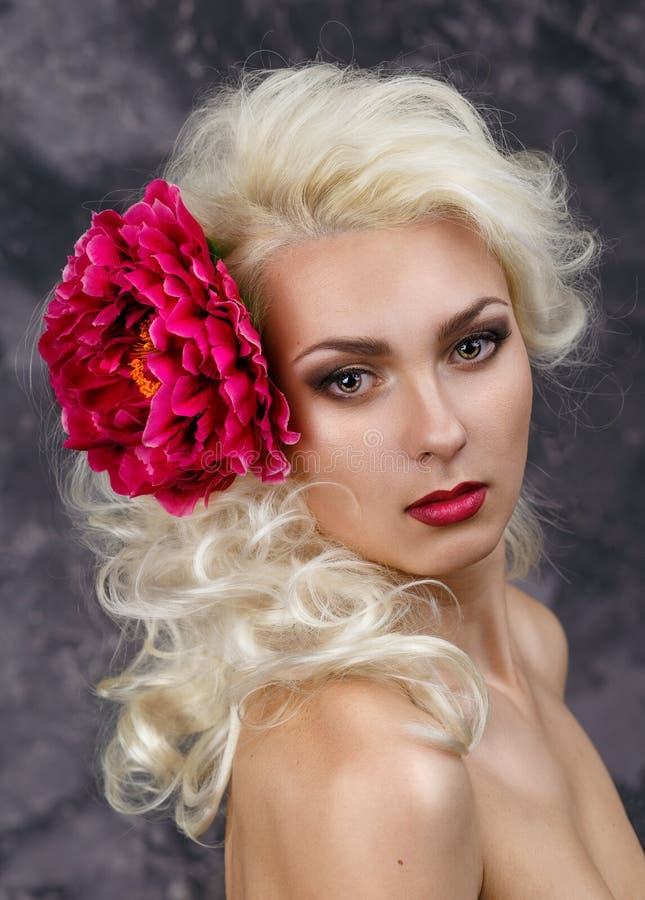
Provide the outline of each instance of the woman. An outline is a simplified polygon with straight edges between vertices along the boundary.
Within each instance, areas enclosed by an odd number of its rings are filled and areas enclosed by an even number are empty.
[[[598,313],[587,276],[595,259],[595,242],[568,214],[565,182],[553,161],[537,154],[510,152],[468,101],[443,81],[420,75],[394,75],[315,64],[253,75],[216,92],[189,117],[166,172],[127,213],[102,212],[76,246],[47,315],[41,346],[63,414],[67,447],[78,449],[66,495],[101,558],[97,592],[104,606],[140,643],[131,664],[101,687],[122,709],[104,760],[106,793],[117,810],[139,813],[173,803],[177,825],[194,839],[209,826],[228,787],[225,856],[229,900],[324,898],[578,898],[633,900],[644,895],[645,860],[608,772],[563,700],[567,663],[566,637],[553,613],[513,585],[540,557],[541,533],[524,479],[534,377],[555,379],[559,366],[582,363],[593,338]]]

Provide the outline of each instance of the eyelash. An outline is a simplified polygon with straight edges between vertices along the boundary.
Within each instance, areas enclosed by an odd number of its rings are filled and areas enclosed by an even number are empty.
[[[464,361],[468,367],[472,367],[482,365],[496,355],[501,345],[512,333],[510,328],[498,329],[490,329],[472,333],[459,340],[453,347],[453,352],[468,341],[489,341],[494,345],[494,349],[479,361],[471,362]],[[328,393],[334,398],[342,401],[344,397],[351,397],[357,395],[359,390],[340,394],[333,394],[327,390],[329,386],[345,375],[356,375],[360,376],[365,374],[373,375],[369,370],[358,367],[350,367],[335,370],[326,375],[314,385],[316,391],[322,393]],[[473,359],[478,360],[480,353]]]

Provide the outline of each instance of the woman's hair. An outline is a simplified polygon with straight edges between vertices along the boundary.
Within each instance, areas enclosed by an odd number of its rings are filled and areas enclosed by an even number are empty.
[[[270,685],[283,686],[295,700],[329,679],[358,676],[398,685],[429,715],[425,736],[436,745],[460,754],[472,749],[483,733],[488,710],[486,684],[471,658],[448,640],[414,631],[414,614],[420,602],[440,620],[443,585],[434,579],[402,579],[402,573],[368,560],[320,533],[306,502],[307,484],[294,477],[273,485],[246,474],[187,517],[172,517],[151,497],[126,498],[111,491],[107,474],[91,472],[83,454],[76,455],[64,477],[63,493],[71,512],[81,520],[84,538],[98,555],[98,598],[135,648],[125,669],[100,685],[102,693],[121,704],[116,728],[104,754],[105,787],[111,805],[124,812],[141,812],[172,804],[178,826],[195,839],[213,820],[228,781],[241,718],[250,695]],[[311,62],[297,67],[244,73],[236,84],[219,86],[196,107],[181,132],[164,176],[180,186],[184,201],[223,254],[261,334],[264,319],[263,276],[272,254],[287,243],[350,230],[392,227],[449,217],[478,230],[505,269],[515,313],[535,374],[556,380],[562,367],[582,363],[593,342],[597,313],[593,293],[596,243],[571,217],[566,181],[557,163],[547,154],[512,149],[494,119],[477,109],[448,82],[424,74],[367,70]],[[526,575],[542,554],[542,532],[530,493],[525,485],[505,532],[508,579]]]

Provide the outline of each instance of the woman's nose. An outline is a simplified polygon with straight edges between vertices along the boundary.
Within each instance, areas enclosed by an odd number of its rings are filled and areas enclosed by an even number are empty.
[[[411,459],[419,461],[430,455],[446,460],[451,459],[467,442],[467,433],[449,390],[434,378],[424,377],[407,385],[401,401],[401,412],[405,426],[404,445]]]

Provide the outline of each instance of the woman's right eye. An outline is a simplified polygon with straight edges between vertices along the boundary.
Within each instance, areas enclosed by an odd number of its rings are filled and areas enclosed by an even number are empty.
[[[352,396],[358,393],[363,384],[364,376],[369,376],[373,374],[368,371],[363,369],[351,368],[353,369],[337,370],[330,373],[320,380],[316,386],[316,390],[322,393],[327,393],[334,397],[341,398],[344,396]],[[337,387],[339,391],[331,391],[327,389],[333,385]]]

